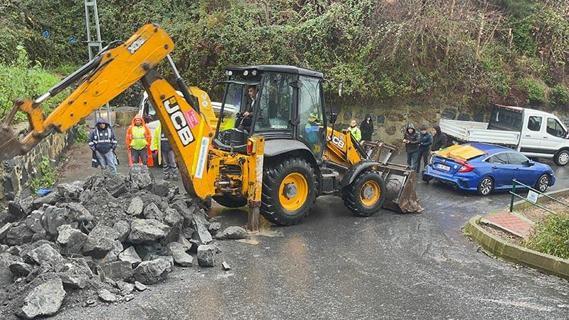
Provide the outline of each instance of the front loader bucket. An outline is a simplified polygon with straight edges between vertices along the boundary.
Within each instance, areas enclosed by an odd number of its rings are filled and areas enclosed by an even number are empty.
[[[23,154],[27,151],[26,145],[22,144],[18,137],[9,126],[4,125],[0,125],[0,161],[8,160],[16,156]]]
[[[380,164],[378,169],[381,173],[386,185],[385,198],[383,205],[384,208],[402,213],[411,213],[420,212],[424,209],[420,205],[415,191],[416,177],[415,171],[408,169],[405,165],[394,164],[389,162],[397,150],[396,146],[381,142],[364,142],[363,146],[366,151],[369,160],[374,160]]]

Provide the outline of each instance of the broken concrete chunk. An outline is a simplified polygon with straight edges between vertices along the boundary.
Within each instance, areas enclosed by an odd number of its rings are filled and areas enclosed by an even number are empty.
[[[43,283],[34,288],[26,297],[24,301],[24,304],[21,310],[21,314],[28,319],[32,319],[39,316],[51,316],[58,312],[61,306],[66,293],[63,287],[62,281],[58,278],[54,278]]]
[[[193,235],[193,239],[197,240],[202,244],[209,244],[213,240],[211,235],[208,230],[208,225],[206,225],[206,220],[201,217],[197,216],[194,216],[192,220],[193,227],[195,231]]]
[[[25,253],[23,257],[25,261],[39,265],[43,265],[48,264],[54,267],[58,266],[64,263],[64,259],[58,251],[54,249],[51,245],[45,243]]]
[[[57,192],[63,199],[68,200],[78,201],[80,196],[83,191],[83,189],[80,185],[76,184],[64,183],[60,183],[62,184],[57,185]]]
[[[92,272],[88,265],[87,261],[83,258],[79,258],[75,259],[72,259],[64,264],[60,271],[58,273],[64,285],[71,288],[76,289],[81,289],[86,287],[89,281],[93,276]]]
[[[98,294],[98,296],[102,302],[112,303],[117,301],[117,297],[107,289],[101,289],[97,292]]]
[[[124,242],[127,238],[130,232],[130,225],[127,221],[123,220],[119,220],[114,224],[113,228],[118,232],[118,236],[117,240]]]
[[[66,255],[80,254],[84,245],[88,238],[88,236],[79,230],[74,228],[69,225],[63,225],[58,228],[58,236],[56,242],[62,246],[62,253]]]
[[[131,246],[119,254],[118,258],[122,261],[126,261],[130,263],[132,264],[130,265],[136,265],[141,262],[142,262],[142,260],[138,254],[133,246]]]
[[[237,239],[243,239],[247,238],[248,233],[247,232],[244,228],[237,226],[230,226],[217,234],[216,239],[224,240]]]
[[[32,230],[28,228],[25,222],[15,223],[9,229],[6,234],[5,240],[4,242],[9,245],[13,246],[18,245],[22,245],[31,242],[34,234]]]
[[[171,265],[167,260],[163,259],[153,259],[155,260],[141,262],[134,271],[134,276],[135,280],[143,284],[148,285],[157,283],[166,279],[169,272],[171,272]]]
[[[129,180],[133,189],[148,189],[151,185],[153,180],[148,169],[141,166],[135,165],[130,169],[129,176]]]
[[[42,197],[37,198],[32,202],[33,209],[37,209],[41,208],[44,204],[47,205],[55,205],[60,199],[60,195],[56,192],[52,192]]]
[[[221,228],[221,223],[219,222],[213,222],[209,224],[208,231],[212,234],[216,234]]]
[[[52,206],[45,206],[44,209],[43,220],[43,224],[44,228],[50,236],[57,237],[57,228],[62,225],[69,224],[75,227],[77,226],[77,222],[71,217],[69,213],[69,209]]]
[[[114,262],[106,263],[99,266],[98,270],[100,274],[104,279],[108,278],[114,280],[125,280],[130,279],[133,275],[133,271],[131,263],[126,261],[116,261]]]
[[[136,289],[136,290],[141,291],[141,292],[146,290],[147,288],[147,286],[137,281],[135,281],[134,285]]]
[[[214,246],[212,245],[200,245],[197,250],[197,257],[199,266],[204,267],[213,267],[215,262],[214,259],[215,254],[216,250]]]
[[[88,238],[83,247],[83,254],[90,255],[96,258],[102,258],[110,251],[114,248],[114,241],[117,240],[120,235],[116,230],[112,228],[107,226],[97,225],[89,234]]]
[[[142,214],[144,207],[144,205],[143,200],[139,197],[137,196],[133,198],[132,199],[126,212],[128,214],[134,216],[138,216]]]
[[[114,175],[110,176],[106,176],[104,185],[106,190],[114,197],[118,197],[128,191],[125,181],[122,176],[118,175]]]
[[[161,222],[164,218],[164,214],[157,205],[153,202],[151,203],[150,203],[144,208],[143,215],[146,219],[154,219]]]
[[[36,233],[40,233],[45,230],[42,224],[43,216],[43,211],[39,210],[33,210],[31,214],[26,218],[25,222],[27,226],[32,232]]]
[[[93,220],[94,218],[90,211],[86,208],[83,204],[75,202],[70,202],[72,203],[65,203],[61,205],[63,207],[69,209],[71,216],[76,220],[80,222],[88,222]]]
[[[134,219],[131,224],[131,231],[129,235],[128,239],[131,243],[138,244],[136,243],[152,242],[161,239],[167,236],[170,230],[170,227],[154,219]]]
[[[31,273],[33,267],[30,265],[21,261],[16,261],[9,265],[9,269],[12,274],[16,277],[24,277]]]
[[[231,268],[229,264],[227,262],[223,261],[222,264],[222,268],[224,271],[228,271],[232,269]]]
[[[23,261],[20,257],[19,257],[6,252],[0,254],[0,286],[5,288],[12,283],[13,275],[9,269],[9,266],[14,263]]]
[[[9,222],[0,227],[0,240],[3,240],[6,236],[9,230],[13,225],[13,223],[9,223]]]
[[[176,242],[171,242],[173,243],[168,244],[168,248],[173,258],[175,263],[183,267],[187,267],[192,266],[193,262],[193,257],[186,253],[187,250],[185,246],[181,244]]]
[[[116,286],[117,284],[117,287],[120,291],[121,295],[126,295],[130,294],[134,291],[135,285],[133,284],[122,281],[117,281]]]
[[[170,184],[166,181],[157,181],[152,184],[151,191],[155,194],[161,197],[167,197],[170,191]]]
[[[172,208],[168,208],[165,212],[164,222],[170,226],[173,227],[179,227],[181,226],[183,222],[183,218],[178,212],[178,211]]]
[[[119,254],[124,250],[124,248],[121,242],[117,240],[116,239],[113,243],[113,247],[100,261],[100,263],[105,263],[117,261],[118,259]]]

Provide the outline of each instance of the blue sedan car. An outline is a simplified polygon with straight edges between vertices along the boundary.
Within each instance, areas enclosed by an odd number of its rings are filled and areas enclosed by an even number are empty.
[[[455,145],[437,152],[431,159],[431,163],[426,168],[423,174],[423,180],[427,182],[434,179],[451,185],[459,189],[467,191],[475,191],[484,196],[495,190],[503,190],[512,188],[512,180],[515,179],[542,192],[546,190],[555,183],[555,176],[550,166],[542,163],[532,161],[522,154],[509,148],[490,144],[475,143],[460,145]]]

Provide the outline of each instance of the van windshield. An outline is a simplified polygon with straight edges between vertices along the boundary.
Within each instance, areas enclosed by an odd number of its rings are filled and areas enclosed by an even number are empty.
[[[523,113],[520,111],[512,109],[500,107],[495,107],[492,111],[491,116],[488,127],[488,129],[496,130],[517,131],[521,131],[523,123]]]

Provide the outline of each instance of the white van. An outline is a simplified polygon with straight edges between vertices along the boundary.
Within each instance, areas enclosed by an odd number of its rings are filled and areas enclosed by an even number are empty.
[[[440,119],[440,125],[441,131],[459,142],[479,142],[490,143],[508,146],[519,151],[529,157],[552,158],[557,165],[564,166],[569,163],[569,142],[568,131],[558,117],[550,113],[533,109],[508,106],[496,105],[492,111],[489,122],[481,122]]]

